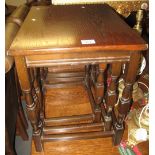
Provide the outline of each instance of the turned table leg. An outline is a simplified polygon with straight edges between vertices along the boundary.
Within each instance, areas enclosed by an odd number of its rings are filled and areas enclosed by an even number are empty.
[[[33,93],[33,98],[39,100],[36,102],[39,102],[40,116],[42,120],[44,119],[43,106],[43,99],[41,91],[40,77],[41,79],[40,75],[40,71],[39,68],[30,68],[29,70],[32,84],[33,88],[32,95]]]
[[[122,96],[119,100],[118,109],[118,113],[117,120],[114,124],[114,129],[115,133],[113,139],[114,144],[117,145],[119,144],[122,138],[124,131],[124,122],[125,118],[129,111],[131,106],[132,91],[133,87],[133,83],[135,82],[138,68],[139,66],[140,56],[140,52],[131,52],[130,61],[128,66],[127,64],[127,73],[125,79],[125,87],[123,91]]]
[[[118,98],[117,89],[117,81],[119,76],[121,72],[121,63],[117,62],[119,63],[112,63],[110,67],[110,73],[111,81],[108,87],[107,86],[106,101],[106,116],[104,116],[105,126],[105,130],[111,130],[112,124],[112,116],[111,118],[113,107],[114,109],[114,106],[117,102],[117,96]]]
[[[43,149],[42,143],[41,140],[42,125],[39,124],[42,124],[40,118],[40,114],[39,103],[39,99],[35,99],[33,97],[32,87],[32,83],[30,81],[30,77],[28,73],[28,71],[25,60],[25,57],[19,56],[20,57],[15,57],[15,59],[16,67],[20,83],[21,87],[22,90],[25,96],[26,102],[26,108],[29,120],[30,120],[33,130],[33,137],[36,149],[36,151],[42,151]],[[35,97],[37,98],[37,96]]]
[[[99,64],[98,66],[97,64],[96,76],[95,91],[95,103],[96,103],[95,107],[96,105],[95,110],[95,122],[100,122],[101,120],[101,103],[103,102],[104,92],[104,72],[107,66],[106,64]]]

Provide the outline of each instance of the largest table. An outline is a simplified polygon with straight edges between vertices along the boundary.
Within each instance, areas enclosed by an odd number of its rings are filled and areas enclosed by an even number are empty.
[[[85,81],[90,95],[91,93],[90,84],[92,80],[94,68],[97,68],[96,84],[95,110],[100,113],[96,114],[95,122],[101,122],[101,114],[103,117],[105,128],[103,132],[98,133],[96,132],[85,136],[88,138],[113,136],[114,144],[118,144],[121,140],[124,129],[124,120],[130,108],[131,98],[132,86],[136,78],[137,72],[139,65],[141,51],[146,50],[147,49],[147,45],[135,30],[131,29],[108,5],[77,5],[69,6],[38,6],[32,7],[19,31],[8,52],[9,55],[14,56],[17,71],[21,87],[26,99],[27,112],[33,128],[33,137],[37,151],[42,151],[42,142],[52,140],[55,138],[47,138],[43,133],[44,118],[43,113],[44,107],[43,109],[42,91],[39,86],[37,73],[38,68],[54,66],[68,65],[71,66],[84,64],[86,67],[86,74]],[[122,72],[122,65],[126,63],[126,67],[124,75],[125,87],[122,96],[119,100],[117,117],[115,114],[113,109],[117,101],[117,81]],[[105,85],[103,74],[105,71],[107,66],[110,66],[110,71],[107,73],[111,80],[106,89],[106,97],[104,97],[104,83]],[[67,135],[63,140],[80,138],[83,135],[77,135],[73,136]]]

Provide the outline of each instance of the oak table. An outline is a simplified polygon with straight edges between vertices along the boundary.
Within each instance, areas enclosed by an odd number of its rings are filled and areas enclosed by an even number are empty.
[[[54,6],[36,6],[32,7],[8,51],[8,55],[14,56],[19,79],[22,90],[25,95],[27,111],[28,116],[33,128],[33,137],[35,145],[37,151],[42,151],[43,147],[42,142],[56,140],[71,140],[73,139],[103,137],[111,136],[115,145],[120,144],[124,129],[124,120],[130,108],[132,90],[132,86],[136,78],[137,72],[139,66],[140,52],[147,49],[147,45],[136,31],[132,29],[118,16],[116,12],[107,5],[80,5]],[[84,82],[87,89],[90,100],[93,110],[93,123],[88,124],[60,127],[55,128],[51,127],[46,133],[44,129],[46,122],[44,116],[43,92],[42,85],[40,81],[41,77],[41,70],[45,67],[62,67],[65,65],[73,67],[79,65],[85,65],[85,73]],[[125,85],[122,96],[119,100],[118,107],[118,112],[116,115],[113,108],[116,105],[118,96],[117,91],[117,82],[122,73],[122,66],[125,62],[126,66],[124,75]],[[106,81],[107,79],[111,79],[107,85]],[[49,136],[47,132],[55,134]],[[89,128],[91,132],[84,132],[85,130],[88,131]],[[102,127],[102,131],[97,131]],[[77,131],[77,133],[73,133],[73,131]]]

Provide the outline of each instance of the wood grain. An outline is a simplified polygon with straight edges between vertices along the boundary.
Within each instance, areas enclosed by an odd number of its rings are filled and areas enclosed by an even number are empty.
[[[97,155],[105,155],[103,154],[110,155],[120,155],[116,147],[112,147],[112,142],[111,138],[96,138],[98,139],[80,140],[67,141],[53,142],[50,143],[46,142],[44,144],[44,152],[38,153],[35,150],[33,142],[32,145],[32,155],[62,155],[60,154],[67,155],[92,155],[90,154]]]
[[[101,51],[97,48],[93,50],[97,50],[95,52],[91,51],[93,49],[89,49],[89,47],[87,48],[82,48],[80,52],[71,48],[70,50],[69,48],[66,52],[64,51],[58,51],[57,53],[52,52],[51,54],[33,55],[26,56],[26,60],[28,68],[29,67],[43,67],[47,66],[49,67],[54,66],[58,66],[71,65],[75,66],[77,65],[84,64],[82,65],[89,64],[108,63],[116,62],[120,61],[122,62],[129,61],[130,59],[130,52],[117,50],[113,50]],[[73,51],[75,51],[71,53],[72,49]],[[31,54],[31,51],[28,52]],[[138,48],[134,48],[135,50]],[[23,54],[22,52],[21,54]]]
[[[92,132],[91,132],[75,133],[61,134],[57,135],[59,134],[53,135],[43,135],[43,139],[42,137],[43,142],[47,142],[60,141],[70,141],[74,140],[91,139],[102,138],[111,137],[115,134],[114,133],[113,131],[105,131],[107,132],[99,131],[94,132],[96,131]]]
[[[44,119],[45,125],[46,126],[54,126],[69,125],[78,124],[89,123],[93,123],[94,117],[94,115],[92,114],[86,114],[84,115],[77,115],[71,116],[61,117],[57,117],[48,119]]]
[[[20,30],[11,47],[8,54],[10,55],[44,54],[56,52],[57,53],[65,51],[72,52],[77,51],[81,52],[83,49],[87,49],[88,51],[105,50],[111,50],[115,49],[122,50],[145,50],[147,47],[146,43],[142,40],[139,34],[132,29],[107,5],[88,5],[80,6],[82,5],[70,6],[54,6],[42,6],[32,7]],[[90,44],[86,45],[81,43],[81,40],[94,40],[96,44]]]
[[[86,123],[88,124],[84,123],[86,124],[66,125],[62,126],[50,127],[44,127],[43,129],[43,133],[46,134],[57,134],[72,133],[77,133],[86,132],[99,131],[103,131],[104,129],[104,123]]]
[[[88,95],[84,87],[85,86],[80,85],[79,86],[75,86],[67,88],[55,88],[47,90],[45,94],[45,114],[46,118],[57,117],[67,116],[78,115],[87,114],[91,114],[92,112],[91,106],[89,100]]]
[[[62,73],[66,72],[64,73],[69,72],[83,72],[85,68],[85,66],[81,64],[82,65],[64,65],[63,68],[61,68],[63,67],[58,65],[57,67],[49,67],[48,70],[49,74],[50,72],[53,73],[60,73],[64,72]]]
[[[32,140],[31,151],[31,155],[62,155],[60,154],[67,155],[106,155],[120,155],[120,152],[119,154],[118,150],[117,146],[113,146],[111,138],[97,138],[95,139],[79,140],[67,141],[49,142],[51,143],[45,142],[44,145],[44,152],[36,152],[35,150],[34,143]],[[139,150],[141,151],[143,155],[148,155],[149,153],[149,142],[147,141],[148,142],[143,142],[139,144],[138,145]],[[127,140],[128,129],[126,125],[126,129],[124,133],[123,140]]]

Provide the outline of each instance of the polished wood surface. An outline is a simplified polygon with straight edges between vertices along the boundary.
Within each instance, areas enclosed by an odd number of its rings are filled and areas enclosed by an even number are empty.
[[[92,155],[90,154],[99,155],[105,155],[103,154],[110,155],[120,155],[118,150],[117,147],[118,146],[113,146],[112,142],[112,138],[98,138],[94,139],[81,140],[63,141],[53,142],[49,143],[45,142],[44,145],[44,152],[36,152],[34,145],[34,143],[32,140],[31,151],[31,155],[58,155],[62,154],[67,155]],[[127,129],[126,127],[125,133],[123,137],[124,141],[127,137]]]
[[[47,90],[46,94],[45,95],[45,117],[48,118],[54,117],[71,116],[76,115],[91,114],[92,112],[92,111],[89,100],[88,95],[84,87],[82,86],[73,86],[75,87],[65,88],[54,88],[50,90]]]
[[[44,127],[43,131],[45,135],[46,134],[59,134],[64,133],[62,134],[67,133],[76,133],[74,132],[78,133],[83,132],[98,131],[103,131],[104,127],[103,129],[103,123],[96,123],[92,124],[88,123],[86,125],[86,123],[84,124],[80,124],[79,126],[77,125],[66,125],[62,126],[62,125],[59,127]]]
[[[69,52],[73,53],[75,51],[81,52],[86,50],[90,52],[96,50],[111,50],[115,49],[122,50],[146,50],[147,46],[137,33],[133,30],[107,5],[87,5],[85,6],[48,6],[32,7],[20,30],[11,47],[9,51],[9,55],[16,55],[49,54],[54,53]],[[94,40],[95,43],[87,45],[81,43],[81,40]]]
[[[111,138],[98,138],[96,139],[81,140],[65,141],[61,141],[49,143],[45,142],[44,145],[44,152],[36,152],[34,145],[34,143],[32,140],[31,149],[31,155],[58,155],[62,154],[67,155],[92,155],[90,154],[99,155],[120,155],[117,146],[113,146],[112,143]],[[148,141],[137,144],[138,148],[143,155],[148,155],[149,153],[149,143]],[[123,138],[123,140],[127,140],[127,136],[128,132],[127,133],[128,128],[126,128]]]
[[[64,65],[62,69],[62,66],[52,67],[48,67],[48,72],[51,72],[52,74],[55,73],[63,73],[61,72],[66,73],[70,72],[68,73],[72,72],[70,73],[75,72],[80,72],[84,71],[85,67],[85,66],[81,64],[82,65],[71,65],[67,66],[69,65]]]
[[[91,113],[91,116],[90,114],[86,114],[84,115],[79,115],[69,116],[63,117],[44,119],[45,125],[46,126],[59,126],[66,125],[77,124],[81,123],[79,124],[88,123],[92,123],[94,119],[94,117]]]
[[[89,46],[88,49],[86,47],[85,49],[82,53],[82,54],[78,52],[66,53],[65,54],[60,51],[57,53],[48,54],[38,55],[33,55],[25,56],[26,58],[26,62],[28,67],[43,67],[58,66],[60,65],[61,67],[65,65],[69,65],[71,66],[83,64],[85,65],[88,64],[106,63],[119,62],[125,62],[130,60],[130,52],[125,51],[113,50],[110,51],[106,50],[100,51],[96,50],[95,52],[90,52]],[[68,49],[68,51],[70,50],[72,49]],[[134,50],[133,52],[135,52]]]
[[[35,151],[34,145],[32,142],[32,148],[31,155],[58,155],[62,154],[67,155],[92,155],[90,154],[99,155],[105,155],[103,154],[110,155],[120,155],[116,147],[112,147],[111,138],[96,138],[98,139],[80,140],[79,140],[56,142],[49,143],[45,142],[44,145],[44,150],[46,151],[39,153]]]

